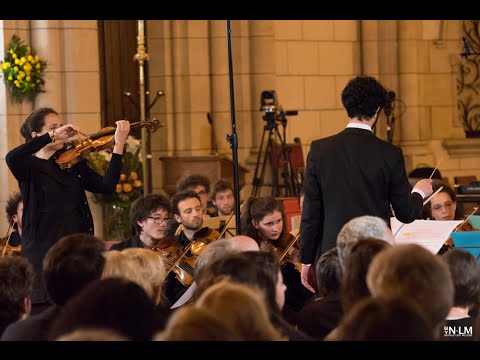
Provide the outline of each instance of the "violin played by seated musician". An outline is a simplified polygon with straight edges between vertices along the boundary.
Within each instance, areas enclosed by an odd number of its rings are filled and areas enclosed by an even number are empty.
[[[23,199],[21,194],[22,193],[18,192],[9,197],[6,207],[6,211],[7,219],[9,224],[9,230],[7,235],[4,239],[0,239],[0,256],[11,255],[16,255],[20,253],[21,249],[22,222],[23,208]]]
[[[282,202],[272,197],[267,196],[265,197],[250,197],[245,201],[241,215],[242,233],[256,240],[259,245],[261,250],[273,251],[281,261],[282,267],[282,274],[287,288],[285,296],[285,308],[287,312],[290,310],[296,311],[300,310],[304,303],[312,294],[301,284],[300,273],[301,265],[298,260],[299,250],[298,237],[296,237],[286,231],[285,216]]]
[[[462,220],[463,216],[457,212],[456,195],[453,189],[445,183],[434,183],[433,188],[433,192],[437,191],[442,185],[443,187],[441,191],[432,198],[427,205],[430,211],[431,218],[435,220]],[[478,231],[466,220],[464,223],[460,224],[458,228],[454,231]],[[442,247],[439,252],[439,254],[443,254],[454,246],[451,236]]]
[[[216,230],[206,227],[202,227],[203,223],[203,212],[200,198],[195,191],[183,191],[175,194],[171,200],[175,220],[181,224],[182,228],[179,234],[174,237],[174,239],[168,238],[168,241],[161,241],[153,250],[159,251],[165,262],[167,270],[167,275],[164,285],[165,294],[172,304],[182,295],[193,281],[193,273],[195,266],[196,258],[210,242],[218,240],[220,234]]]

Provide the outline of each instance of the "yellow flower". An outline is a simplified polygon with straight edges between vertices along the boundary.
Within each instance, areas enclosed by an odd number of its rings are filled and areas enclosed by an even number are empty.
[[[12,53],[12,57],[15,59],[17,59],[17,55],[14,53]]]
[[[121,193],[122,191],[122,186],[121,184],[117,184],[116,187],[116,193]]]
[[[14,62],[17,66],[20,62],[21,61],[17,58],[15,58]]]
[[[15,53],[13,51],[13,49],[10,49],[9,53],[10,51],[10,55],[11,54]]]
[[[130,179],[133,180],[137,180],[138,178],[138,176],[136,172],[132,171],[130,174]]]
[[[125,174],[121,174],[120,177],[120,181],[125,181],[126,179],[126,175]]]
[[[128,183],[124,183],[122,186],[123,191],[126,193],[128,193],[132,191],[132,185]]]
[[[25,80],[29,82],[30,80],[31,82],[31,77],[29,76],[27,76]]]
[[[13,80],[13,78],[10,74],[10,76],[8,76],[8,80],[11,81]]]
[[[32,65],[29,63],[28,63],[24,66],[24,70],[27,72],[30,72],[32,68]]]
[[[133,183],[133,187],[136,187],[137,188],[142,186],[142,181],[140,180],[135,180]]]
[[[36,69],[38,69],[38,71],[41,67],[40,63],[37,63],[36,65]]]
[[[24,57],[22,57],[20,60],[20,65],[22,65],[28,60]]]
[[[10,62],[4,62],[2,65],[2,69],[5,70],[6,70],[11,67],[11,66]]]
[[[18,72],[19,69],[18,66],[15,66],[14,69],[14,71]]]
[[[27,58],[30,63],[34,62],[34,59],[32,55],[28,55]]]
[[[36,63],[37,62],[39,61],[39,58],[37,54],[34,58]]]

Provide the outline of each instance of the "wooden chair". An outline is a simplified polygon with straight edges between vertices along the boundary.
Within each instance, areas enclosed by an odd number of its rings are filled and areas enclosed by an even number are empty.
[[[469,185],[473,182],[477,182],[477,177],[474,175],[471,175],[467,176],[458,176],[454,177],[454,181],[456,185]]]

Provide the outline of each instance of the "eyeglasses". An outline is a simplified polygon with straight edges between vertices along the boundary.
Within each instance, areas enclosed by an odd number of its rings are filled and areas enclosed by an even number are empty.
[[[443,208],[445,208],[445,210],[447,210],[451,208],[453,204],[453,202],[447,202],[443,204],[436,205],[433,207],[432,208],[433,211],[439,211]]]
[[[153,219],[154,222],[158,224],[162,223],[163,222],[167,222],[172,218],[168,217],[164,218],[160,217],[153,217],[149,216],[148,218]]]

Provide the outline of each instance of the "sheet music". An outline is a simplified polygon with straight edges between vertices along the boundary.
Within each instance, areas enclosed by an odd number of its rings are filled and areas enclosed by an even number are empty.
[[[437,254],[440,249],[449,237],[453,231],[463,220],[444,221],[434,220],[416,220],[408,224],[403,224],[395,218],[391,218],[392,231],[395,235],[395,242],[397,245],[414,243],[422,246],[434,254]]]

